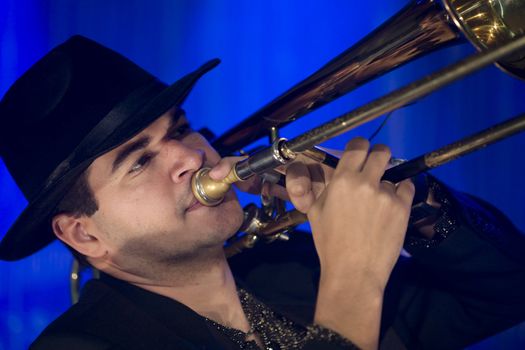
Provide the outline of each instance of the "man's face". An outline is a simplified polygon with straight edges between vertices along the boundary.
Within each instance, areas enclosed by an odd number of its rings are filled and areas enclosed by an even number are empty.
[[[223,203],[215,207],[204,207],[197,202],[191,191],[191,178],[193,173],[204,165],[214,166],[221,158],[201,135],[190,129],[186,118],[182,116],[173,122],[174,110],[170,110],[126,143],[96,159],[89,169],[88,182],[98,203],[99,210],[87,220],[88,232],[97,234],[97,238],[106,246],[111,261],[125,269],[131,264],[152,263],[158,262],[169,263],[191,258],[208,250],[221,247],[225,240],[237,230],[242,220],[242,211],[232,190],[228,193]],[[138,268],[130,265],[129,269]]]

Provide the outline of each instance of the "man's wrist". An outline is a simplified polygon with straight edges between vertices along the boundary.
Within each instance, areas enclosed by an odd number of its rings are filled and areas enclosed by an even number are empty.
[[[373,284],[371,285],[364,284],[354,281],[354,282],[334,284],[321,282],[318,295],[314,320],[315,323],[321,326],[332,330],[349,339],[360,348],[365,349],[372,349],[377,347],[383,300],[383,289]],[[350,273],[344,280],[353,281]]]

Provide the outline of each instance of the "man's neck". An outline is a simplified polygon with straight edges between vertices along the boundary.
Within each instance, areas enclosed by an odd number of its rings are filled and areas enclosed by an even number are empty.
[[[203,316],[225,326],[248,332],[251,327],[243,311],[237,292],[236,284],[226,258],[222,252],[209,256],[205,259],[201,259],[176,266],[164,267],[162,274],[158,274],[153,278],[140,277],[128,275],[122,271],[115,273],[108,273],[115,277],[157,294],[176,300]]]

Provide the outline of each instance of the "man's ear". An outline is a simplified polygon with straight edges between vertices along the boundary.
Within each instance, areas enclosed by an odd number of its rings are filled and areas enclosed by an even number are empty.
[[[78,217],[67,213],[63,213],[54,216],[52,220],[52,227],[57,238],[61,240],[71,247],[87,257],[96,258],[102,257],[107,251],[101,242],[96,236],[89,233],[87,229],[86,217],[82,216]]]

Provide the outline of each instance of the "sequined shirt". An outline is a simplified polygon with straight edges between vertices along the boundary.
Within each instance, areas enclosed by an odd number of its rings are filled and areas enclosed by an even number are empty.
[[[246,340],[253,335],[257,335],[266,350],[289,350],[302,349],[307,342],[312,340],[323,341],[333,344],[337,344],[339,349],[359,349],[351,341],[332,331],[317,325],[311,325],[307,327],[298,324],[277,313],[243,289],[238,289],[238,292],[241,304],[251,327],[248,333],[235,329],[226,327],[212,320],[206,318],[206,320],[217,332],[219,337],[223,336],[237,345],[238,349],[249,350],[259,350],[260,348],[255,340]]]

